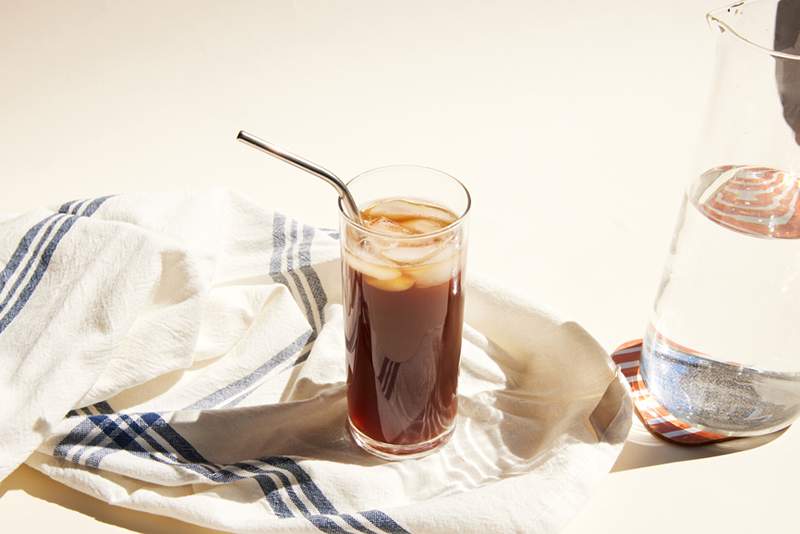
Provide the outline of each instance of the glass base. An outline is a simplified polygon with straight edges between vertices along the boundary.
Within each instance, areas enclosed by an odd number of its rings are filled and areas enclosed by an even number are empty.
[[[451,426],[445,431],[439,435],[433,438],[417,444],[401,445],[386,443],[375,440],[367,436],[357,429],[348,417],[347,426],[350,434],[355,443],[363,450],[379,458],[392,461],[421,458],[434,452],[448,442],[455,429],[455,419]]]
[[[703,431],[727,437],[746,437],[770,434],[787,427],[800,415],[800,376],[796,373],[780,373],[712,359],[667,339],[650,328],[647,332],[642,349],[639,373],[651,396],[677,419]]]

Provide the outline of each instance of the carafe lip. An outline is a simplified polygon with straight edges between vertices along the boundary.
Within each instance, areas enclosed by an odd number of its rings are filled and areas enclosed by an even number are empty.
[[[777,7],[778,1],[774,0],[744,0],[709,11],[706,15],[706,20],[710,27],[715,28],[723,32],[728,32],[734,37],[743,43],[769,55],[778,58],[800,61],[800,54],[793,54],[779,51],[754,41],[736,28],[734,23],[729,20],[732,16],[740,14],[740,10],[745,6],[761,4],[771,4]]]

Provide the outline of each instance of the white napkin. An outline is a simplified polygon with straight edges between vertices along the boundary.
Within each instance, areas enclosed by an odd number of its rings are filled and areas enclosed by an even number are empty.
[[[235,532],[555,532],[573,515],[614,462],[630,427],[631,403],[605,352],[579,325],[561,320],[473,276],[468,285],[457,429],[451,441],[439,452],[419,460],[386,463],[361,452],[346,434],[345,364],[337,232],[312,227],[261,209],[235,193],[216,191],[202,194],[141,194],[72,201],[57,209],[0,218],[0,348],[0,479],[24,461],[52,478],[109,503]]]

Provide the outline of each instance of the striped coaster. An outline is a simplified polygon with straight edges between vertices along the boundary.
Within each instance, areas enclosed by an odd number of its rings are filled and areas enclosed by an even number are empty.
[[[655,398],[651,396],[644,383],[639,372],[639,368],[642,345],[642,340],[638,339],[624,344],[617,348],[611,356],[614,362],[628,381],[637,413],[644,426],[655,436],[677,444],[690,445],[696,445],[718,442],[731,438],[710,432],[701,430],[676,418],[665,409]]]

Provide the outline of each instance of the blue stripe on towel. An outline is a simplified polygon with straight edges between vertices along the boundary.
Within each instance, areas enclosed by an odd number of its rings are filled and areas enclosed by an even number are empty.
[[[279,471],[275,470],[274,473],[284,488],[285,488],[290,499],[303,515],[308,515],[312,514],[305,505],[294,490],[293,486],[286,475]],[[252,464],[244,464],[248,466]],[[255,465],[251,467],[255,467],[258,469]]]
[[[320,513],[331,515],[339,515],[351,526],[363,532],[371,532],[365,528],[354,518],[347,514],[340,514],[305,470],[291,458],[278,456],[263,459],[263,461],[292,473],[300,485],[303,491]],[[360,513],[372,523],[383,530],[393,533],[406,533],[406,531],[386,514],[376,510]]]
[[[94,408],[98,414],[111,414],[115,412],[106,401],[102,401],[92,405],[89,407],[77,408],[69,411],[64,417],[71,417],[79,415],[82,413],[86,415],[93,415],[90,408]]]
[[[284,253],[287,245],[286,234],[286,217],[282,214],[276,212],[273,216],[272,237],[272,253],[269,266],[269,275],[276,282],[285,286],[295,298],[297,298],[288,279],[284,273],[282,265]],[[317,333],[314,322],[311,316],[307,315],[308,322],[312,329],[312,334],[308,341],[309,346],[304,348],[303,352],[299,356],[292,365],[300,364],[310,349],[310,345],[316,338]],[[300,297],[307,299],[304,289],[298,282],[298,291],[304,296]],[[287,256],[287,265],[290,260],[290,256]],[[293,248],[293,242],[289,244]]]
[[[287,243],[287,218],[283,214],[275,213],[273,217],[272,238],[272,253],[269,266],[269,273],[274,281],[287,287],[296,299],[302,302],[307,320],[312,329],[312,333],[305,347],[292,364],[297,365],[302,363],[308,358],[311,348],[319,333],[324,323],[324,307],[327,303],[327,297],[317,274],[312,265],[311,251],[315,230],[312,226],[303,225],[303,239],[298,248],[298,267],[294,267],[293,251],[298,239],[298,223],[291,220]],[[282,264],[288,244],[286,272],[292,277],[293,284],[289,283]],[[236,405],[248,395],[244,394],[241,398],[236,399],[229,406]],[[304,278],[311,292],[310,300],[303,283]],[[297,288],[297,293],[292,289],[293,285]],[[312,305],[316,312],[316,317],[312,310]]]
[[[339,517],[341,517],[352,527],[360,532],[367,534],[374,534],[374,531],[360,523],[356,518],[349,514],[339,514]]]
[[[10,300],[14,297],[19,286],[23,283],[27,274],[39,258],[39,254],[44,246],[53,230],[58,223],[66,217],[58,213],[47,227],[21,272],[17,277],[15,282],[6,295],[5,299],[0,304],[0,314],[5,309]]]
[[[44,250],[37,266],[26,286],[21,292],[17,300],[0,320],[0,333],[2,333],[19,313],[30,298],[41,280],[48,267],[54,253],[63,236],[69,231],[77,219],[77,217],[69,217],[58,229],[52,239]],[[6,303],[5,301],[0,307],[1,309]]]
[[[292,459],[284,456],[268,457],[246,463],[242,462],[226,466],[211,463],[157,413],[138,414],[121,414],[99,415],[88,417],[74,428],[55,448],[54,456],[97,468],[104,457],[119,450],[124,450],[141,458],[187,469],[217,483],[229,483],[248,478],[254,479],[262,490],[269,505],[277,517],[287,518],[295,516],[281,496],[280,489],[285,490],[287,496],[304,517],[322,532],[340,534],[348,533],[332,519],[339,517],[358,532],[372,533],[368,523],[361,523],[352,514],[340,514],[330,501],[302,467]],[[386,532],[408,533],[383,512],[373,510],[360,514],[373,525]],[[295,492],[294,487],[286,473],[295,478],[303,493],[317,510],[310,510]],[[150,435],[151,431],[159,435],[175,452],[169,451]],[[101,432],[84,445],[84,443],[96,426]],[[85,451],[95,449],[83,463],[80,459]],[[233,470],[248,472],[250,476],[237,475]]]
[[[260,379],[266,375],[273,369],[293,355],[298,353],[308,342],[312,334],[312,330],[307,330],[287,346],[276,354],[255,370],[220,389],[212,393],[190,405],[185,409],[205,409],[217,406],[225,401],[242,393]]]
[[[293,220],[290,227],[290,246],[287,255],[287,270],[294,281],[297,288],[300,294],[303,305],[305,309],[305,315],[310,325],[312,325],[313,331],[312,338],[308,341],[315,341],[319,325],[315,321],[310,302],[307,294],[300,278],[300,274],[294,266],[293,251],[297,244],[298,232],[298,222]]]
[[[290,518],[294,516],[281,498],[279,493],[279,489],[270,476],[263,475],[259,475],[254,477],[265,495],[269,505],[277,516],[283,518]]]
[[[256,390],[252,384],[289,358],[297,356],[291,365],[297,365],[305,361],[308,357],[324,318],[322,309],[327,302],[327,298],[318,277],[311,264],[310,248],[314,233],[313,227],[303,226],[303,240],[298,250],[300,277],[294,266],[292,250],[297,242],[298,222],[291,221],[288,242],[286,228],[287,217],[277,212],[273,217],[272,240],[272,254],[270,260],[269,273],[273,280],[285,286],[294,295],[282,266],[283,258],[288,245],[287,270],[299,292],[301,300],[305,307],[307,320],[311,328],[310,332],[302,334],[305,342],[298,347],[295,341],[252,373],[235,381],[188,406],[187,409],[206,409],[219,406],[232,407],[236,406]],[[312,302],[309,299],[301,280],[304,275],[312,293]],[[312,304],[318,310],[319,323],[315,320],[311,308]]]
[[[72,200],[61,205],[58,210],[59,213],[67,214],[78,215],[80,211],[85,205],[87,206],[81,216],[91,216],[104,201],[113,196],[114,195],[106,195],[108,196],[98,197],[94,199],[88,199]]]
[[[269,274],[275,281],[288,287],[288,281],[283,274],[281,265],[283,252],[286,246],[285,229],[285,216],[276,212],[273,218],[272,241],[273,248],[269,268]]]
[[[192,463],[208,463],[206,459],[187,441],[179,434],[157,413],[146,413],[141,415],[142,420],[168,443],[172,446],[176,453],[181,457]]]
[[[309,510],[295,492],[292,484],[287,476],[281,471],[276,470],[270,472],[274,473],[278,478],[295,506],[318,528],[325,532],[341,533],[346,534],[348,533],[329,518],[326,515],[339,515],[348,522],[352,526],[351,520],[349,521],[342,515],[338,514],[335,510],[323,512],[323,510],[317,510],[325,515],[319,515]],[[262,460],[269,465],[276,465],[270,461],[275,458],[266,458]],[[371,531],[362,529],[361,525],[355,522],[361,532],[371,533]],[[257,467],[250,464],[242,464],[257,469]],[[301,487],[308,497],[308,495],[301,483]],[[313,498],[312,503],[319,508]]]
[[[124,450],[142,455],[148,455],[147,451],[135,441],[135,436],[125,431],[118,421],[108,416],[96,416],[98,419],[91,419],[100,429],[103,432],[90,442],[90,446],[97,446],[104,442],[102,446],[97,448],[85,461],[86,466],[94,468],[98,468],[102,459],[117,450]],[[80,459],[80,455],[77,455],[76,461]]]
[[[385,532],[392,534],[408,534],[408,531],[406,530],[385,513],[378,510],[368,510],[370,511],[360,512],[361,515],[371,522],[371,523]]]
[[[93,405],[97,410],[100,414],[110,414],[115,412],[113,410],[107,401],[101,401]]]
[[[328,300],[316,271],[312,268],[311,247],[315,231],[313,227],[302,225],[303,240],[299,244],[297,255],[299,266],[294,265],[294,250],[298,243],[298,221],[291,220],[288,233],[286,229],[288,219],[280,213],[275,213],[273,219],[273,249],[269,269],[270,276],[277,282],[286,286],[291,290],[292,286],[283,271],[282,260],[285,252],[287,260],[286,272],[291,276],[305,310],[306,317],[313,330],[312,338],[308,342],[314,342],[324,322],[323,309]],[[311,299],[306,291],[302,280],[306,282],[311,292]],[[317,312],[318,321],[312,310],[312,305]]]
[[[85,418],[54,448],[53,455],[56,458],[66,458],[71,450],[77,446],[82,444],[88,435],[95,427],[93,421],[89,418]]]
[[[310,515],[305,517],[316,527],[323,532],[334,534],[350,534],[343,529],[327,516],[321,515]]]
[[[85,199],[76,203],[69,211],[70,214],[77,215],[80,208],[88,201]]]
[[[83,216],[87,217],[91,217],[99,208],[104,202],[114,195],[106,195],[108,196],[99,197],[91,201],[84,211]]]
[[[321,323],[324,323],[324,316],[323,312],[324,308],[327,303],[327,297],[316,271],[312,266],[311,247],[315,233],[315,229],[311,226],[303,225],[303,240],[298,251],[300,270],[305,276],[310,286],[313,298],[316,301],[318,313]],[[321,328],[322,324],[318,326]]]
[[[59,208],[58,211],[60,213],[68,214],[70,209],[74,203],[78,202],[78,200],[72,200],[62,204]]]
[[[37,235],[40,229],[49,221],[58,214],[52,214],[39,222],[29,229],[22,238],[6,266],[0,274],[0,291],[2,291],[7,281],[12,277]]]
[[[270,457],[262,459],[264,462],[282,469],[291,473],[300,485],[302,491],[313,504],[321,514],[332,515],[337,515],[341,517],[352,527],[362,532],[370,533],[371,531],[365,527],[349,514],[340,514],[302,467],[293,460],[287,457]],[[287,484],[288,480],[283,483]]]
[[[51,215],[53,219],[49,224],[44,234],[21,274],[17,277],[17,281],[8,293],[6,298],[0,306],[0,314],[4,310],[10,299],[27,274],[34,261],[37,257],[41,248],[58,222],[62,219],[66,219],[57,230],[39,257],[37,266],[28,282],[4,316],[0,317],[0,333],[2,333],[20,312],[31,297],[46,271],[60,241],[72,227],[79,216],[65,216],[61,214]],[[86,208],[84,216],[91,216],[109,196],[94,199]]]
[[[178,462],[179,461],[176,455],[165,448],[146,431],[148,425],[144,424],[140,424],[129,415],[124,413],[120,413],[119,417],[123,422],[127,423],[129,428],[135,432],[135,435],[142,438],[155,452],[160,453],[174,462]],[[154,459],[158,458],[154,456],[150,457]]]
[[[318,510],[321,514],[338,514],[335,508],[309,476],[298,464],[289,458],[285,457],[270,457],[263,459],[264,462],[287,471],[291,473],[299,483],[302,490]]]
[[[130,416],[126,414],[120,414],[120,418],[128,423],[129,427],[155,451],[161,453],[167,460],[162,459],[152,454],[148,454],[149,458],[159,462],[186,468],[208,478],[216,483],[229,483],[246,478],[234,474],[209,462],[187,442],[173,430],[171,432],[161,425],[162,422],[168,427],[158,414],[145,414],[136,421]],[[252,478],[257,482],[264,493],[268,503],[278,517],[292,517],[291,512],[280,497],[279,489],[268,475],[257,473]],[[158,423],[158,433],[174,447],[172,439],[177,439],[178,449],[188,452],[191,457],[200,461],[188,462],[185,456],[178,457],[175,453],[169,452],[146,431],[154,423]]]
[[[282,266],[284,254],[287,262],[286,270],[292,278],[305,310],[305,314],[311,328],[311,333],[292,365],[300,364],[308,358],[311,347],[324,323],[324,308],[327,303],[327,296],[318,275],[312,265],[311,248],[316,230],[312,226],[303,225],[302,230],[303,238],[298,247],[298,266],[294,266],[293,250],[298,241],[298,222],[290,221],[287,241],[287,218],[278,212],[273,215],[272,244],[272,254],[270,260],[269,273],[273,280],[287,287],[292,292],[291,286]],[[205,409],[222,405],[227,401],[226,407],[236,406],[254,390],[248,388],[252,382],[249,375],[191,404],[188,409]],[[280,364],[288,357],[298,353],[294,352],[286,356],[286,348],[281,353]],[[304,277],[311,291],[310,300],[302,282]],[[312,311],[312,305],[316,308],[318,322]],[[268,363],[269,371],[276,366]],[[261,373],[260,368],[253,373]]]

